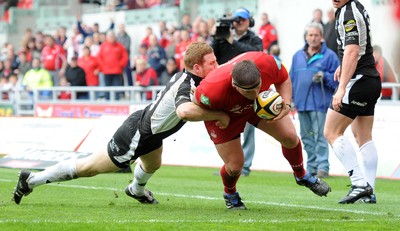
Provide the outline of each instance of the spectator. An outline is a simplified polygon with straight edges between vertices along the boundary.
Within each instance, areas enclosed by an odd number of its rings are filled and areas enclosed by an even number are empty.
[[[170,35],[167,28],[166,23],[165,21],[160,21],[159,24],[159,32],[160,30],[159,38],[159,42],[160,46],[164,48],[164,49],[169,45],[170,41]]]
[[[35,43],[34,49],[32,53],[32,59],[35,58],[39,58],[40,60],[42,56],[42,52],[44,47],[44,39],[39,36],[38,37],[34,39]]]
[[[322,10],[320,9],[315,9],[313,12],[313,17],[311,22],[315,22],[321,24],[323,28],[325,26],[322,20],[323,14]]]
[[[67,28],[64,26],[60,27],[57,31],[58,31],[58,38],[57,36],[55,43],[61,45],[66,51],[66,47],[65,49],[64,45],[67,40],[68,39],[66,33],[67,35]]]
[[[280,49],[278,45],[276,44],[275,44],[271,46],[270,49],[269,54],[275,57],[275,59],[279,60],[280,61],[281,61],[280,54]]]
[[[136,62],[136,70],[135,85],[138,86],[145,86],[143,87],[159,85],[158,84],[158,77],[156,72],[153,68],[149,67],[148,66],[146,61],[142,59],[137,59]],[[150,91],[146,91],[144,99],[148,100],[152,100],[152,92]]]
[[[147,27],[145,33],[145,37],[142,39],[141,44],[145,44],[148,48],[149,44],[149,39],[150,35],[153,35],[153,31],[151,27]]]
[[[180,26],[179,25],[178,30],[185,30],[189,32],[190,33],[192,32],[191,17],[189,13],[184,13],[182,16]]]
[[[323,43],[323,29],[321,24],[315,22],[307,25],[305,36],[306,42],[305,46],[294,54],[290,71],[290,75],[292,82],[293,101],[298,112],[298,116],[300,123],[300,133],[304,150],[306,150],[308,158],[307,163],[307,171],[319,178],[326,178],[329,174],[329,147],[323,133],[327,111],[335,89],[339,83],[334,80],[333,74],[339,65],[338,56]]]
[[[89,36],[85,38],[84,43],[80,45],[79,50],[78,58],[79,56],[80,58],[83,54],[83,51],[84,47],[88,47],[89,48],[92,55],[95,56],[98,54],[100,47],[100,45],[94,43],[94,41],[93,37]],[[76,56],[75,54],[74,56]]]
[[[269,53],[270,50],[272,45],[278,44],[278,36],[276,28],[270,23],[269,18],[267,13],[262,13],[261,18],[262,25],[259,29],[258,34],[261,40],[262,40],[263,48],[264,52]]]
[[[334,51],[335,54],[337,54],[337,45],[338,47],[336,40],[337,38],[335,32],[335,16],[334,9],[329,9],[327,13],[328,20],[324,27],[324,37],[327,47],[333,51]]]
[[[175,55],[176,47],[179,46],[180,43],[182,39],[181,38],[181,32],[178,30],[177,30],[173,32],[170,43],[166,48],[165,50],[166,52],[167,58],[174,58],[175,60]]]
[[[87,86],[99,86],[99,76],[98,78],[99,70],[99,65],[97,60],[96,57],[91,55],[91,51],[89,47],[88,48],[87,46],[83,48],[83,52],[82,56],[78,58],[78,66],[82,68],[83,69],[85,73],[86,81]]]
[[[179,70],[183,70],[184,68],[184,62],[183,58],[186,50],[188,46],[192,43],[189,31],[185,30],[181,30],[180,32],[181,36],[181,42],[175,48],[175,54],[174,58],[176,59],[178,66]]]
[[[97,57],[99,63],[100,71],[104,74],[105,86],[124,86],[123,79],[123,72],[128,60],[128,55],[124,46],[120,43],[116,41],[116,37],[114,31],[108,31],[107,34],[107,40],[101,44],[99,52]],[[116,95],[116,100],[119,100],[120,96],[123,93],[119,92]],[[106,99],[109,99],[109,94],[106,94]]]
[[[78,66],[77,57],[72,57],[72,58],[69,64],[66,69],[65,76],[67,80],[70,84],[72,86],[87,86],[86,79],[85,71],[80,67]],[[76,98],[79,99],[88,99],[88,92],[77,92]]]
[[[32,89],[33,90],[44,87],[45,88],[49,88],[53,86],[53,84],[51,76],[49,72],[45,69],[41,67],[41,62],[39,58],[34,58],[32,62],[32,69],[26,72],[23,79],[22,84],[25,90],[30,92],[31,98],[33,95]],[[42,99],[50,99],[51,97],[51,91],[41,90],[38,97]]]
[[[70,100],[72,98],[72,94],[71,91],[70,91],[64,90],[66,91],[61,91],[58,96],[57,98],[61,100]],[[70,84],[67,80],[65,76],[64,76],[60,78],[60,86],[65,87],[69,87],[70,85]]]
[[[99,26],[99,24],[98,23],[94,23],[92,27],[86,28],[85,29],[82,25],[81,17],[79,15],[77,18],[77,28],[80,34],[82,34],[84,40],[87,36],[93,36],[94,33],[100,33]],[[109,29],[106,31],[112,31],[114,28],[114,21],[115,20],[111,19],[111,23]]]
[[[31,70],[31,63],[27,61],[26,54],[24,51],[20,51],[18,55],[19,65],[17,69],[19,71],[17,71],[20,77],[21,79],[30,68]]]
[[[380,46],[376,45],[374,46],[373,47],[373,54],[375,62],[376,69],[378,70],[382,83],[388,82],[389,83],[397,83],[396,78],[392,68],[385,58],[383,57],[382,53],[382,49]],[[382,88],[381,95],[381,99],[391,99],[392,95],[392,89],[390,88]]]
[[[263,49],[262,40],[251,31],[250,27],[254,26],[254,20],[248,10],[244,8],[238,8],[232,15],[240,20],[233,23],[233,28],[234,28],[229,37],[225,38],[216,37],[212,44],[217,60],[218,64],[223,64],[237,55],[250,51],[262,51]],[[243,135],[243,148],[245,161],[244,162],[244,166],[242,170],[242,174],[247,177],[250,173],[250,169],[254,155],[255,149],[254,127],[247,122]]]
[[[67,66],[66,53],[65,51],[60,45],[56,44],[54,38],[50,35],[46,35],[45,38],[45,46],[43,49],[41,54],[44,68],[49,71],[49,72],[52,77],[52,81],[54,86],[59,86],[59,80],[62,75],[64,75],[66,66]]]
[[[8,59],[7,59],[2,63],[4,63],[4,67],[2,73],[2,77],[7,79],[7,81],[9,77],[13,72],[14,71],[12,67],[12,61]]]
[[[147,61],[150,66],[157,72],[157,76],[160,76],[161,74],[165,69],[165,67],[167,59],[165,51],[158,43],[158,39],[155,35],[151,35],[149,38],[149,46],[147,50]]]
[[[175,73],[179,72],[179,70],[177,67],[177,66],[176,62],[174,58],[169,58],[167,61],[166,68],[162,73],[160,77],[159,78],[159,85],[165,85],[169,82],[171,78]]]
[[[210,35],[210,30],[209,30],[207,22],[203,20],[200,20],[198,23],[198,32],[192,35],[192,41],[198,41],[198,38],[201,37],[206,43],[211,44],[211,41],[212,39]]]
[[[124,72],[126,77],[128,86],[133,86],[133,81],[131,69],[130,52],[131,43],[131,39],[129,35],[127,33],[125,29],[125,25],[123,24],[119,24],[118,29],[118,31],[116,39],[119,42],[124,46],[127,52],[128,56],[127,62],[124,68]]]
[[[83,41],[83,37],[80,33],[78,29],[77,25],[73,25],[72,28],[72,36],[68,37],[63,46],[63,47],[67,52],[68,53],[67,57],[71,57],[75,56],[79,54],[79,50],[80,46]]]

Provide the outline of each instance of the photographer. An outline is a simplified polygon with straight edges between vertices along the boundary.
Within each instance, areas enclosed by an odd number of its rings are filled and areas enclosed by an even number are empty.
[[[262,51],[262,40],[253,32],[248,29],[254,25],[254,20],[251,16],[249,10],[242,8],[238,8],[234,13],[232,17],[228,18],[220,18],[218,26],[217,24],[216,34],[214,35],[214,39],[211,45],[213,47],[217,60],[218,64],[222,64],[226,62],[236,56],[242,53],[250,51]],[[229,33],[226,32],[229,30]]]
[[[232,17],[226,17],[219,19],[213,41],[211,45],[216,56],[218,64],[222,64],[228,61],[238,55],[250,51],[262,51],[263,49],[262,40],[253,32],[248,29],[254,26],[254,20],[248,10],[244,8],[239,8],[234,12]],[[255,147],[254,128],[255,127],[247,123],[243,133],[243,141],[242,145],[244,153],[245,162],[242,171],[242,175],[247,176],[250,174],[250,169],[254,155]]]

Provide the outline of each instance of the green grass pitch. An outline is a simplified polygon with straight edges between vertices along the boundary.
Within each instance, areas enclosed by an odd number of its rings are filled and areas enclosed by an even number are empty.
[[[71,181],[46,185],[35,188],[32,194],[23,198],[19,206],[10,200],[16,183],[18,170],[0,168],[0,230],[219,230],[362,230],[400,230],[400,181],[381,179],[377,179],[377,204],[359,204],[341,205],[336,202],[347,194],[349,181],[347,177],[330,177],[326,179],[333,191],[326,197],[318,197],[308,189],[297,185],[291,173],[284,173],[253,171],[249,177],[240,177],[238,184],[238,190],[248,209],[244,211],[231,211],[226,209],[222,196],[223,191],[220,177],[213,174],[219,170],[211,168],[163,166],[146,185],[154,193],[160,204],[154,205],[143,205],[124,194],[124,188],[131,181],[132,173],[103,174],[90,178],[83,178]]]

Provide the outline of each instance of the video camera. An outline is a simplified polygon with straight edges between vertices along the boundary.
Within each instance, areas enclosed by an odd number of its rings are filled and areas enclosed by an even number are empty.
[[[230,34],[230,30],[233,26],[233,22],[240,22],[240,18],[238,17],[227,17],[224,15],[225,16],[217,20],[216,31],[214,37],[216,39],[225,39],[229,38]]]

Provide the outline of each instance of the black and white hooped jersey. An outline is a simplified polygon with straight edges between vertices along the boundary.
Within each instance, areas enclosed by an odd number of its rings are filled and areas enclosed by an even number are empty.
[[[351,0],[340,8],[338,8],[335,14],[336,18],[336,25],[335,23],[338,47],[338,53],[341,64],[342,63],[345,47],[347,45],[354,44],[360,46],[358,61],[358,63],[353,77],[358,74],[374,77],[379,77],[379,74],[376,69],[373,54],[373,49],[371,43],[370,19],[368,14],[363,5],[357,0]]]
[[[145,108],[138,127],[142,135],[149,136],[155,135],[160,138],[165,138],[179,130],[183,126],[186,121],[182,121],[175,112],[177,107],[181,104],[187,102],[191,102],[195,89],[201,80],[203,79],[188,72],[177,72],[171,79],[164,89],[158,93],[156,100]]]

